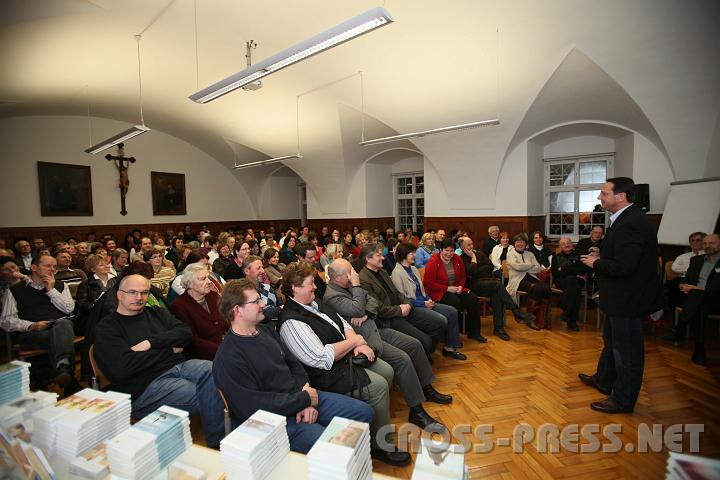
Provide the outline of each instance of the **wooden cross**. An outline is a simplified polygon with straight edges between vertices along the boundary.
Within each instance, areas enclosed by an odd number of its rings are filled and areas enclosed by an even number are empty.
[[[106,154],[105,158],[110,161],[114,161],[119,173],[119,185],[121,197],[121,215],[127,215],[126,205],[125,201],[127,192],[130,184],[128,174],[129,165],[137,160],[133,157],[124,157],[124,143],[117,144],[118,150],[118,155],[114,156],[110,154]]]

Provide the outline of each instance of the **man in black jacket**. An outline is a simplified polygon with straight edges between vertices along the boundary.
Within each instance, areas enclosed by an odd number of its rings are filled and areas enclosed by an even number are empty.
[[[505,329],[505,309],[511,309],[517,322],[528,324],[533,329],[538,329],[534,314],[522,312],[517,304],[509,294],[501,281],[492,275],[493,265],[485,253],[474,249],[473,240],[468,236],[459,238],[458,242],[462,252],[460,256],[463,262],[467,278],[466,285],[475,295],[489,297],[493,313],[494,334],[507,342],[510,338]]]
[[[642,383],[644,358],[643,345],[643,320],[645,316],[657,310],[661,299],[657,273],[658,255],[657,237],[654,227],[639,208],[632,203],[635,184],[632,179],[625,177],[609,178],[602,188],[599,197],[603,208],[612,213],[610,217],[611,226],[608,230],[599,253],[594,252],[581,257],[581,261],[599,277],[600,307],[606,316],[603,332],[604,347],[594,375],[579,374],[580,381],[610,396],[605,400],[592,403],[590,408],[607,413],[633,412]]]
[[[707,366],[705,343],[705,328],[708,314],[720,313],[720,239],[718,234],[709,234],[703,240],[704,255],[698,255],[692,258],[684,281],[680,286],[680,291],[685,295],[682,314],[679,322],[669,339],[675,341],[683,339],[687,324],[692,325],[695,339],[695,349],[692,357],[692,361],[701,365]]]
[[[163,405],[173,406],[201,416],[207,446],[216,448],[224,434],[223,404],[215,386],[212,375],[212,362],[205,360],[186,360],[181,351],[190,343],[192,333],[189,326],[178,320],[163,307],[146,307],[151,281],[140,275],[127,275],[120,281],[117,295],[118,301],[117,311],[103,318],[95,329],[95,355],[98,365],[112,384],[114,390],[132,394],[132,417],[142,418]]]

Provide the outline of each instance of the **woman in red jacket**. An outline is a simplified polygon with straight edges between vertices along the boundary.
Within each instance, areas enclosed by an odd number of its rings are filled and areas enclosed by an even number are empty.
[[[178,319],[189,325],[193,334],[187,357],[192,358],[213,360],[216,352],[225,335],[229,328],[229,323],[223,318],[218,309],[219,295],[211,289],[210,273],[206,265],[190,264],[183,270],[182,283],[186,291],[171,304],[170,310]]]
[[[462,260],[455,252],[453,240],[445,238],[442,243],[440,252],[432,255],[426,264],[423,282],[426,291],[433,301],[455,307],[459,312],[467,308],[468,337],[483,343],[488,342],[480,333],[480,306],[479,299],[465,287],[466,275]]]

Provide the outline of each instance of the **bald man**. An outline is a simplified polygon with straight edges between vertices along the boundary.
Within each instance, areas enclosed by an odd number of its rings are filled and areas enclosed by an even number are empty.
[[[166,308],[146,306],[150,288],[150,280],[140,275],[128,275],[121,279],[117,293],[118,304],[117,311],[101,319],[95,330],[95,354],[98,365],[110,381],[114,390],[132,394],[132,417],[142,418],[163,405],[173,406],[201,416],[207,447],[217,448],[224,434],[223,403],[215,386],[212,375],[212,362],[205,360],[187,360],[183,354],[183,349],[189,345],[192,335],[190,327],[177,319]]]

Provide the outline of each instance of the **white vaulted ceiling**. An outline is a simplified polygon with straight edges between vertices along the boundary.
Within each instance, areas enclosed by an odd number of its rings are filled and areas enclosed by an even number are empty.
[[[474,145],[462,146],[463,139],[486,135],[495,171],[513,143],[536,132],[533,125],[544,113],[530,107],[568,53],[577,50],[572,68],[600,67],[657,129],[652,132],[673,157],[674,134],[680,147],[683,133],[658,104],[660,98],[677,104],[672,110],[695,108],[696,99],[666,98],[675,87],[663,84],[691,69],[703,72],[698,81],[715,102],[718,76],[716,19],[718,10],[715,2],[645,1],[550,0],[546,1],[418,0],[389,0],[384,3],[396,22],[264,78],[262,90],[250,92],[238,90],[203,106],[188,100],[190,94],[244,68],[245,42],[251,39],[259,43],[252,60],[258,61],[380,4],[372,0],[245,1],[241,0],[3,0],[0,7],[0,116],[41,115],[85,115],[89,104],[92,115],[135,123],[139,122],[136,42],[133,35],[144,31],[141,44],[145,124],[190,142],[225,165],[296,153],[296,107],[300,96],[300,142],[304,160],[285,163],[306,179],[311,190],[330,175],[349,180],[363,160],[355,141],[359,140],[360,84],[356,71],[363,71],[366,139],[500,117],[503,125],[479,130],[462,138],[457,135],[396,145],[428,152],[447,151],[443,141],[458,143],[457,152],[478,150]],[[717,117],[717,104],[700,103],[698,122]],[[554,98],[547,97],[543,109],[557,109]],[[667,57],[668,51],[688,65],[680,65]],[[439,154],[428,158],[439,169]],[[680,34],[689,31],[699,32],[695,38]],[[582,120],[577,118],[557,118],[558,122]],[[368,148],[366,159],[380,151]],[[710,138],[712,126],[700,133]],[[583,76],[573,70],[569,80]],[[682,127],[697,130],[696,124]]]

